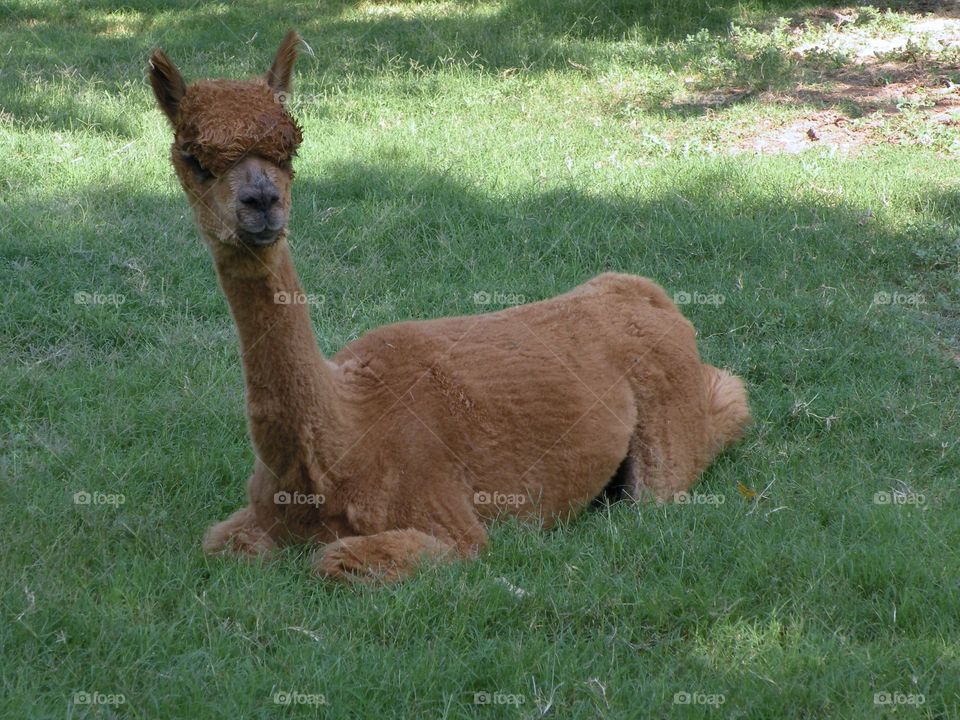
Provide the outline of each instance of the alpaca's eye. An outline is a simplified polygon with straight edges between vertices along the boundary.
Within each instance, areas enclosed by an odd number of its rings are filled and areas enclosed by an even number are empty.
[[[188,153],[182,153],[181,157],[192,170],[199,180],[204,181],[211,179],[214,175],[205,168],[204,168],[195,156]]]

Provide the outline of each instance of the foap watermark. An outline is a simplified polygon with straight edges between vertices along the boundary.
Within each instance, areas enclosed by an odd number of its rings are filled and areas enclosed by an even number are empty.
[[[279,291],[274,294],[274,300],[275,304],[290,305],[321,305],[325,303],[325,295],[309,294],[298,291]]]
[[[476,505],[519,506],[525,504],[528,500],[527,496],[522,494],[480,491],[474,493],[474,502]]]
[[[324,96],[320,94],[300,93],[289,93],[284,91],[274,92],[274,101],[279,104],[287,108],[319,104],[325,101]]]
[[[725,300],[725,295],[714,293],[702,293],[698,291],[689,292],[685,291],[675,292],[673,298],[673,302],[677,305],[687,305],[691,304],[700,305],[711,305],[718,306],[724,304]]]
[[[104,693],[97,691],[79,691],[73,693],[73,705],[107,705],[118,706],[126,703],[125,696],[121,693]]]
[[[873,304],[878,305],[897,305],[918,306],[926,303],[926,297],[921,293],[906,293],[882,291],[875,293],[873,299]]]
[[[679,705],[705,705],[714,707],[718,707],[725,703],[725,695],[721,693],[714,693],[688,692],[682,691],[674,694],[673,703]]]
[[[473,294],[473,302],[477,305],[487,305],[506,306],[521,305],[527,302],[526,297],[518,293],[506,293],[498,291],[489,292],[487,291],[478,291]]]
[[[903,490],[879,491],[873,495],[873,503],[880,505],[921,505],[925,504],[925,498],[924,494],[915,492],[911,489]]]
[[[274,503],[278,505],[310,505],[317,507],[325,503],[325,498],[324,494],[304,493],[297,491],[292,492],[286,491],[280,491],[274,494]]]
[[[677,493],[673,496],[675,503],[682,505],[722,505],[725,501],[725,495],[719,494],[687,493],[686,491]]]
[[[107,293],[80,291],[76,291],[73,296],[74,304],[94,306],[107,305],[119,306],[125,302],[125,295],[117,293]]]
[[[521,694],[514,694],[498,692],[479,691],[473,693],[473,704],[478,705],[511,705],[518,706],[524,704],[526,700],[525,696]]]
[[[874,705],[909,705],[918,706],[925,704],[925,696],[922,694],[909,694],[898,692],[889,692],[884,691],[874,693]]]
[[[328,704],[324,694],[316,693],[303,693],[291,690],[285,691],[278,691],[273,694],[273,700],[274,704],[287,706],[292,705],[305,705],[324,706]]]
[[[116,507],[125,502],[125,496],[121,493],[106,493],[95,491],[91,492],[87,491],[78,491],[73,494],[73,502],[77,505],[110,505]]]

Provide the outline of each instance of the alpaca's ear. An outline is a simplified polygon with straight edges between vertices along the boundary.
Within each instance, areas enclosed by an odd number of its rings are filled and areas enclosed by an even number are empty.
[[[151,55],[149,62],[150,67],[149,74],[151,84],[160,109],[164,112],[172,124],[176,123],[178,106],[186,91],[185,83],[179,71],[170,59],[160,50],[156,48]]]
[[[302,40],[295,30],[289,30],[282,41],[273,63],[266,76],[267,83],[274,92],[287,94],[291,91],[293,66],[297,56],[297,46]]]

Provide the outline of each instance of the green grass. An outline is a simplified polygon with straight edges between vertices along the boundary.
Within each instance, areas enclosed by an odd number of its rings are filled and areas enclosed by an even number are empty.
[[[807,2],[517,0],[419,3],[140,3],[117,10],[105,3],[8,0],[0,10],[0,195],[0,527],[0,717],[663,718],[951,718],[960,716],[960,497],[960,382],[960,186],[957,125],[932,126],[922,113],[882,119],[913,141],[868,145],[852,157],[816,149],[797,155],[728,155],[723,142],[760,122],[786,122],[823,106],[767,101],[816,69],[788,52],[794,37],[776,17],[810,10]],[[683,306],[699,330],[704,358],[746,377],[757,422],[747,438],[709,469],[696,492],[722,497],[722,504],[611,507],[547,533],[509,523],[493,529],[491,548],[476,562],[428,571],[398,588],[339,588],[312,580],[300,549],[262,567],[203,557],[198,546],[204,529],[240,505],[253,456],[246,437],[237,343],[228,310],[166,157],[170,134],[143,78],[148,50],[162,45],[189,78],[262,72],[288,26],[298,27],[314,51],[298,63],[295,110],[306,135],[297,165],[291,241],[305,290],[326,298],[312,309],[321,347],[329,354],[372,327],[406,318],[481,312],[477,291],[547,298],[608,269],[648,275],[674,293],[722,294],[724,303]],[[742,100],[716,108],[699,106],[688,95],[724,86],[745,88]],[[326,706],[274,703],[278,690],[325,697]],[[875,705],[880,692],[923,695],[923,705]],[[81,491],[123,495],[123,504],[75,504]],[[120,705],[78,703],[77,692],[125,696]],[[724,697],[720,705],[676,704],[676,693]],[[878,504],[874,495],[893,489],[918,502]],[[115,297],[117,304],[77,304],[82,292]],[[474,693],[487,693],[518,704],[475,704]],[[898,28],[898,16],[871,17],[882,28]]]

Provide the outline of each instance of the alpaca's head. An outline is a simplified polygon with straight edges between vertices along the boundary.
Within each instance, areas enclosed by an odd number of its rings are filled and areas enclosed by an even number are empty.
[[[246,81],[222,80],[202,80],[187,86],[177,68],[161,50],[154,51],[150,59],[149,76],[158,104],[173,125],[174,137],[171,154],[174,168],[194,210],[205,239],[214,244],[241,245],[253,248],[272,245],[285,234],[291,203],[292,159],[301,141],[301,131],[283,105],[291,89],[291,78],[299,36],[291,30],[281,44],[274,62],[265,76]]]

